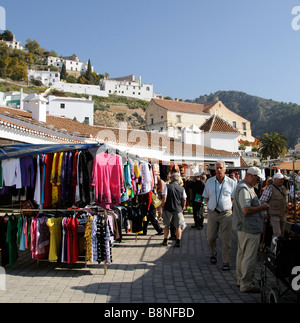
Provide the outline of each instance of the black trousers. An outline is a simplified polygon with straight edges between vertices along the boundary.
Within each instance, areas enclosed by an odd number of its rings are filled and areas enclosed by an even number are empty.
[[[203,203],[195,202],[193,202],[193,215],[194,221],[196,226],[200,226],[201,228],[203,226],[204,214],[204,207]]]
[[[156,210],[152,203],[148,212],[147,207],[146,205],[142,205],[142,214],[145,216],[147,216],[147,221],[144,221],[143,224],[143,234],[147,234],[147,230],[149,221],[150,221],[157,233],[163,232],[163,230],[160,226],[156,218]]]

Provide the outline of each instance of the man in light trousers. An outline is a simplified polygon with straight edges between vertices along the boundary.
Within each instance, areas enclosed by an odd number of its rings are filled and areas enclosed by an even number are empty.
[[[230,270],[231,247],[232,239],[232,204],[236,183],[225,174],[226,170],[226,165],[224,161],[221,160],[216,163],[215,169],[217,175],[207,180],[202,196],[208,200],[207,209],[207,229],[206,231],[208,244],[211,253],[210,262],[216,265],[217,259],[216,243],[218,237],[219,229],[222,233],[222,259],[223,263],[222,270],[225,271]]]
[[[257,256],[261,234],[263,231],[264,220],[262,211],[269,208],[268,204],[261,204],[258,197],[255,192],[254,189],[262,175],[260,169],[256,167],[252,167],[247,170],[245,178],[238,185],[235,192],[233,208],[233,229],[237,231],[238,243],[238,247],[236,259],[236,272],[237,284],[240,288],[240,292],[255,293],[259,293],[260,289],[254,286],[254,278],[257,261]]]

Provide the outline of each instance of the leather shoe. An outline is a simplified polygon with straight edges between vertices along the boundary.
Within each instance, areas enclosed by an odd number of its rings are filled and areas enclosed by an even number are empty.
[[[210,258],[210,262],[213,264],[216,264],[217,262],[217,258],[215,256],[211,256]]]
[[[246,293],[260,293],[260,288],[253,286],[252,288],[246,291]]]

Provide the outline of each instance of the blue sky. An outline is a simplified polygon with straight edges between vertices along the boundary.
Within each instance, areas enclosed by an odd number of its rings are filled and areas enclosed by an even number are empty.
[[[142,83],[150,83],[154,85],[154,92],[175,98],[191,99],[220,90],[234,90],[278,101],[300,103],[300,30],[292,29],[292,20],[298,16],[292,14],[292,9],[300,4],[300,0],[151,0],[99,0],[73,1],[3,0],[0,4],[6,11],[6,26],[24,46],[28,38],[35,40],[45,49],[56,51],[58,55],[68,56],[76,53],[82,61],[87,62],[89,58],[97,73],[109,73],[112,78],[131,74],[142,75]]]

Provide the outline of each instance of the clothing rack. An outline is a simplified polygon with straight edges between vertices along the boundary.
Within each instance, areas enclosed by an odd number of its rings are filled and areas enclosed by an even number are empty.
[[[81,211],[89,211],[93,210],[96,212],[103,212],[104,214],[104,221],[105,227],[106,227],[108,216],[107,209],[100,208],[97,206],[94,207],[76,208],[58,209],[32,209],[12,208],[0,208],[0,213],[8,213],[6,212],[12,213],[23,214],[23,212],[54,212]],[[107,273],[107,261],[105,258],[104,263],[104,275],[108,274]],[[40,261],[49,261],[46,259],[37,259],[37,264],[38,266]],[[85,257],[85,267],[87,267],[86,256]]]

